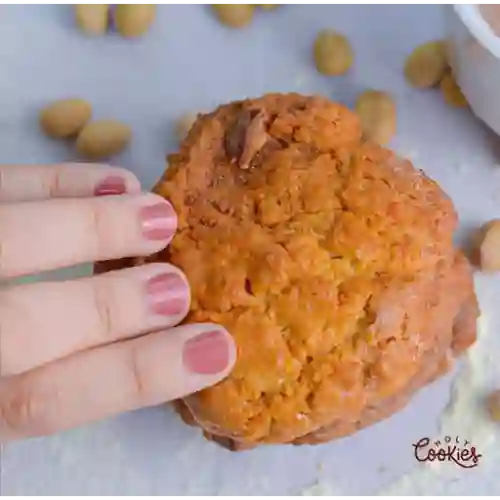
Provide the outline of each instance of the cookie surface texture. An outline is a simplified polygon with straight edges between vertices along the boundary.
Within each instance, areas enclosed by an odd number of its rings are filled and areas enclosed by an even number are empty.
[[[186,420],[202,428],[206,436],[231,449],[245,449],[266,443],[318,443],[349,434],[400,410],[417,390],[448,370],[454,358],[475,341],[478,311],[469,264],[452,243],[457,217],[452,202],[434,181],[386,148],[362,140],[360,122],[352,111],[327,99],[290,94],[273,94],[230,104],[198,118],[177,153],[169,156],[167,171],[153,190],[171,201],[178,213],[179,229],[170,247],[153,259],[171,262],[185,271],[192,288],[192,306],[186,322],[212,322],[224,325],[237,341],[238,360],[231,375],[217,385],[176,403]]]

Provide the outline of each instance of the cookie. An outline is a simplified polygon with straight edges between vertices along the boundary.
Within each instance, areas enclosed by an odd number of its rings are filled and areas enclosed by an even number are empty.
[[[235,339],[239,355],[234,370],[224,381],[176,403],[185,420],[202,428],[206,437],[234,451],[272,443],[317,443],[350,434],[403,408],[416,391],[447,370],[455,357],[475,341],[478,311],[469,264],[452,243],[458,217],[451,201],[434,181],[389,150],[363,139],[360,121],[352,111],[323,97],[308,97],[295,94],[271,94],[260,98],[230,103],[198,118],[178,152],[168,157],[168,169],[153,190],[171,201],[178,214],[179,229],[169,248],[150,259],[173,263],[185,272],[191,285],[192,303],[186,322],[212,322],[224,325]]]

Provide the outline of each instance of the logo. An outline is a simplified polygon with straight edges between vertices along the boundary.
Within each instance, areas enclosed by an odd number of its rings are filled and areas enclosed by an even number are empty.
[[[482,456],[470,442],[466,440],[462,445],[458,436],[454,440],[450,436],[446,436],[443,442],[437,440],[433,442],[427,437],[422,438],[417,442],[413,444],[415,459],[419,462],[433,462],[436,460],[440,462],[452,462],[463,468],[469,469],[477,467]]]

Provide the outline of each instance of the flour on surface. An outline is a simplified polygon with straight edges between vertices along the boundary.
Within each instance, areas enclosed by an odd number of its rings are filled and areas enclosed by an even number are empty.
[[[333,491],[331,484],[322,478],[316,480],[313,484],[299,492],[299,496],[338,496],[338,494]]]

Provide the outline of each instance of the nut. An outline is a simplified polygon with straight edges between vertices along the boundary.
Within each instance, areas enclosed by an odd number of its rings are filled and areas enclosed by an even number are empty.
[[[225,25],[232,28],[242,28],[250,24],[253,18],[254,10],[254,5],[234,4],[236,5],[212,5],[215,14],[220,22]]]
[[[365,139],[381,144],[387,144],[396,133],[396,106],[394,101],[388,93],[383,91],[369,90],[359,95],[356,102],[356,111],[360,118]]]
[[[331,76],[336,75],[341,75],[347,72],[352,65],[353,59],[353,52],[349,42],[346,37],[332,30],[323,30],[318,35],[314,43],[313,52],[315,64],[318,71],[323,74]]]
[[[500,390],[495,390],[487,396],[486,404],[488,412],[492,420],[496,422],[500,422]]]
[[[190,112],[185,114],[178,118],[176,122],[175,128],[177,139],[181,142],[188,134],[192,126],[198,117],[198,113]]]
[[[483,225],[475,235],[475,248],[474,257],[475,263],[479,266],[481,270],[488,272],[495,272],[500,271],[500,219],[495,219]]]
[[[85,125],[90,120],[92,113],[92,107],[86,100],[77,98],[66,99],[58,100],[50,104],[41,111],[40,116],[40,125],[45,134],[54,138],[67,138],[76,135]]]
[[[407,81],[414,87],[422,89],[434,87],[442,80],[446,73],[448,66],[446,43],[440,40],[425,43],[417,47],[407,58],[405,63],[404,72]]]
[[[109,5],[93,4],[87,4],[83,5],[74,5],[76,23],[83,32],[92,35],[102,35],[107,31],[108,23]]]
[[[463,108],[468,106],[468,103],[460,88],[456,82],[452,74],[448,72],[441,81],[440,86],[441,91],[443,95],[445,102],[449,105],[455,107]]]
[[[123,37],[130,38],[139,37],[145,34],[151,26],[155,18],[156,12],[156,6],[152,4],[141,4],[133,5],[128,4],[124,5],[117,5],[115,10],[114,23],[116,29]]]
[[[257,7],[259,7],[263,10],[276,10],[281,4],[281,0],[266,0],[268,1],[261,2],[257,2]]]
[[[242,109],[228,128],[225,136],[224,145],[228,159],[233,163],[237,164],[241,169],[245,170],[249,169],[254,155],[255,157],[268,140],[265,123],[265,114],[257,110]]]
[[[109,157],[119,153],[128,145],[131,139],[131,129],[124,123],[114,120],[98,120],[90,123],[83,128],[78,137],[76,143],[76,148],[79,154],[88,159],[92,160],[96,160]]]

